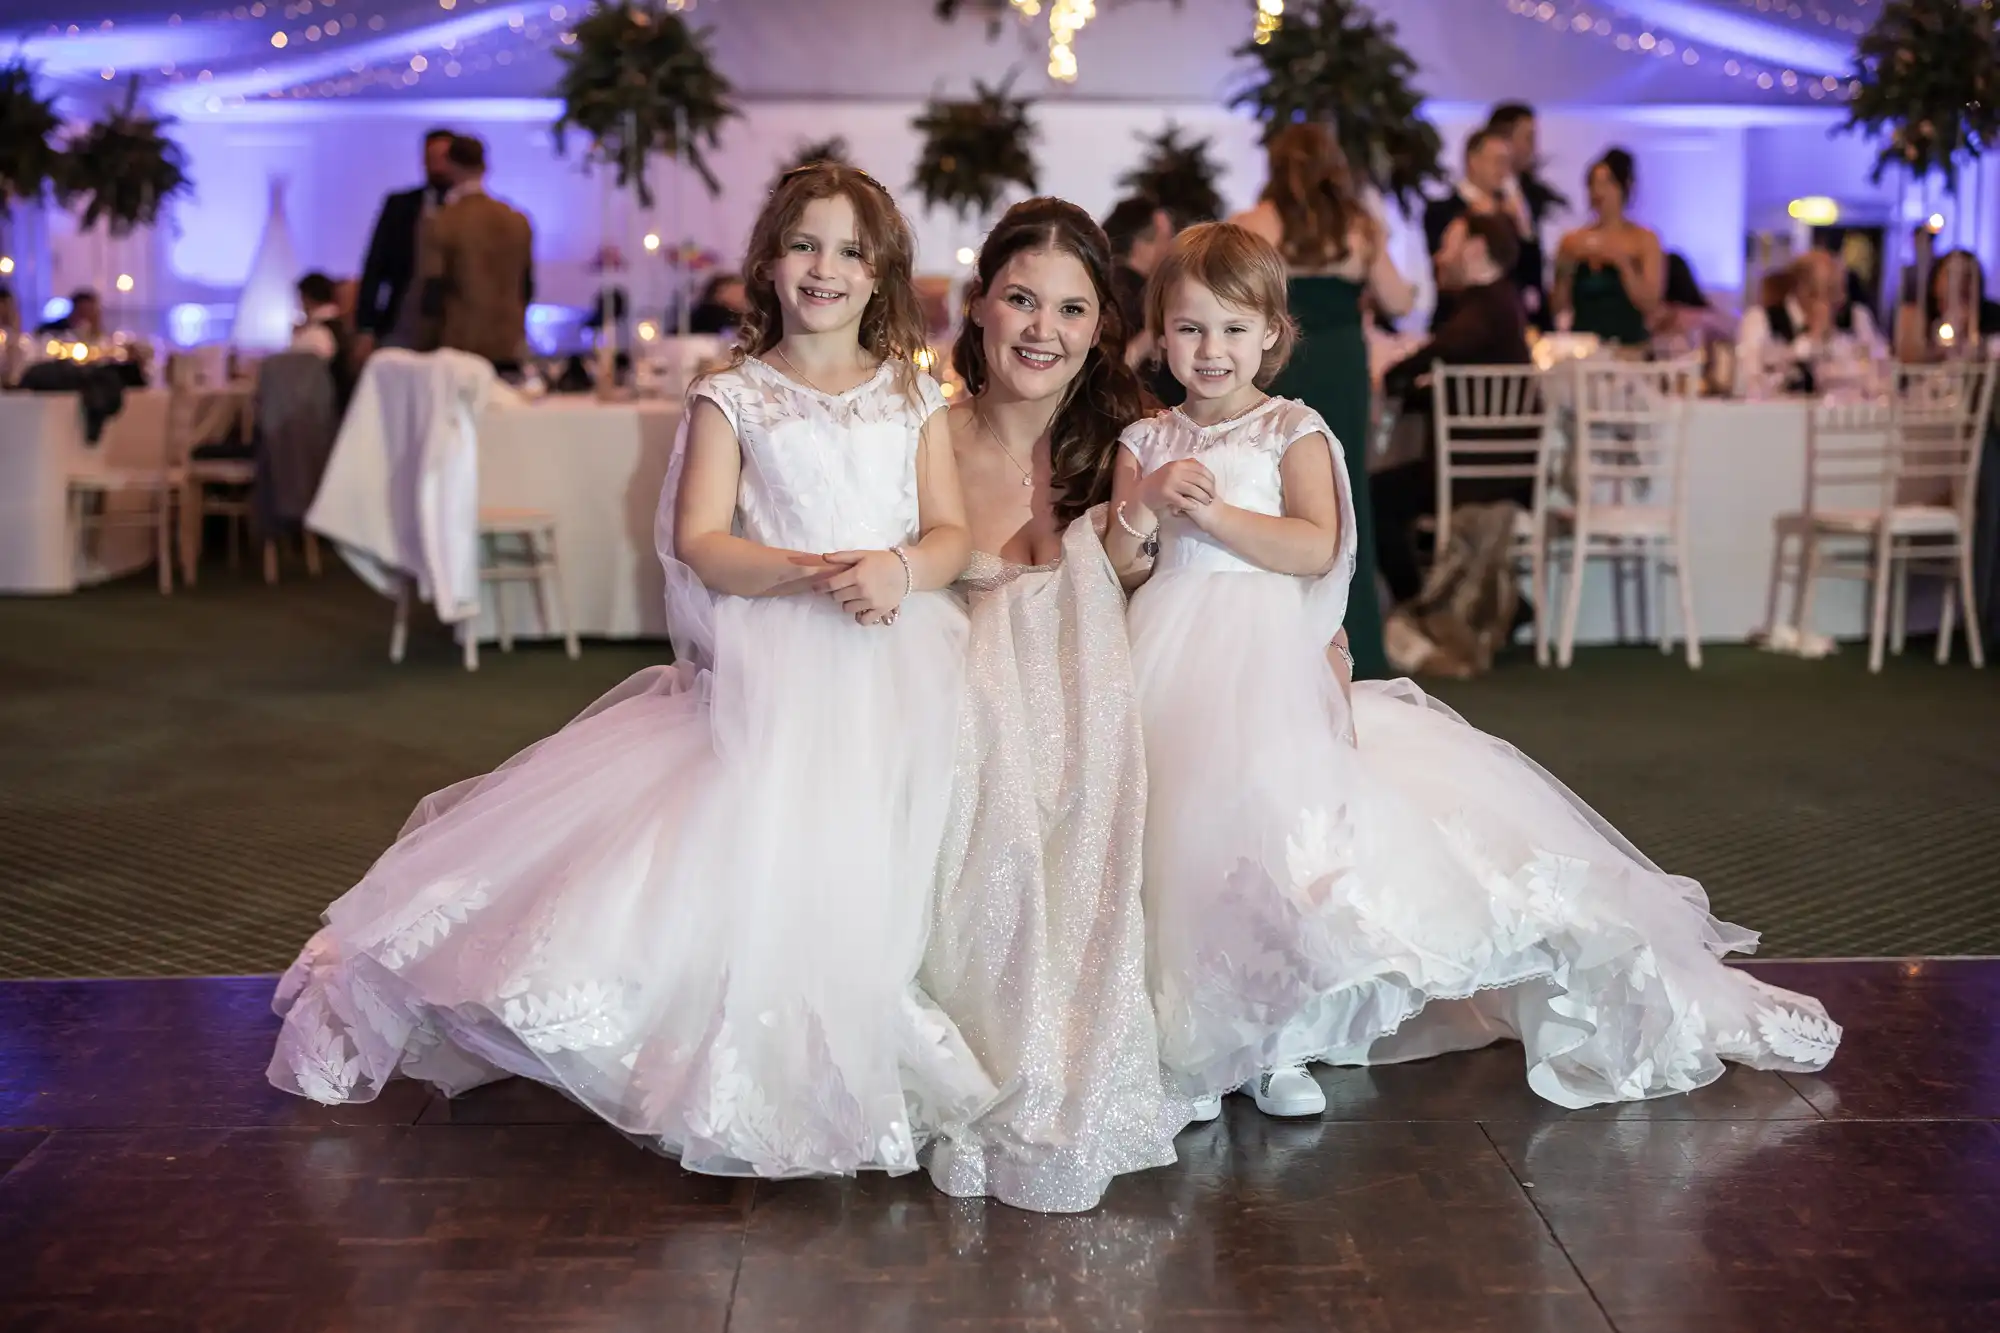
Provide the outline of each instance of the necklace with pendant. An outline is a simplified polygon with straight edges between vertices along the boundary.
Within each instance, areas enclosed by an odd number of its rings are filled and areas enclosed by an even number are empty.
[[[1022,465],[988,422],[976,404],[973,409],[975,417],[982,429],[1002,453],[1022,474],[1022,487],[1031,488],[1035,485],[1031,469]],[[1032,460],[1032,445],[1030,455]]]
[[[1212,423],[1204,424],[1196,420],[1186,411],[1184,406],[1174,409],[1199,430],[1213,430],[1233,423],[1247,416],[1261,408],[1272,399],[1267,394],[1265,397],[1247,407],[1218,420]]]
[[[779,346],[774,345],[770,351],[782,361],[788,372],[795,378],[816,392],[829,397],[838,397],[822,388],[808,376],[804,374]]]

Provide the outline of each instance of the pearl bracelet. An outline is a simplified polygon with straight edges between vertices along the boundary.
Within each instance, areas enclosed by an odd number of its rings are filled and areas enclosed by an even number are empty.
[[[903,599],[907,599],[914,590],[914,576],[912,563],[904,547],[899,545],[889,548],[890,553],[896,557],[902,565],[905,578],[905,586],[903,592]]]
[[[1132,526],[1124,517],[1125,502],[1121,501],[1115,507],[1113,513],[1114,519],[1120,527],[1140,543],[1141,553],[1154,556],[1158,550],[1158,526],[1150,533],[1142,533]]]

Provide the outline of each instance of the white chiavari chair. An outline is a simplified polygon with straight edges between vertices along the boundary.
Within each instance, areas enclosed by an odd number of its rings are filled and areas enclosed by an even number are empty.
[[[71,473],[67,482],[69,546],[74,561],[86,560],[91,537],[112,528],[149,528],[153,538],[159,590],[163,596],[173,593],[178,504],[184,486],[187,458],[185,440],[174,431],[171,414],[157,464],[125,465],[105,461],[103,446],[92,450],[88,464]]]
[[[1886,394],[1878,400],[1844,401],[1823,398],[1810,405],[1802,509],[1779,514],[1773,521],[1773,553],[1768,585],[1764,638],[1776,645],[1787,628],[1796,639],[1810,635],[1811,581],[1804,577],[1809,555],[1836,528],[1839,515],[1875,511],[1889,492],[1891,410]],[[1789,620],[1779,621],[1781,598],[1788,582],[1792,593]],[[1846,564],[1821,569],[1821,575],[1849,573],[1856,567]],[[1865,561],[1855,576],[1867,578]]]
[[[1437,488],[1435,530],[1440,546],[1450,540],[1452,507],[1482,483],[1525,483],[1531,501],[1517,514],[1510,554],[1527,569],[1531,583],[1536,663],[1546,666],[1549,660],[1548,608],[1549,512],[1547,445],[1550,409],[1541,371],[1534,366],[1438,366],[1433,371],[1434,398],[1433,419]]]
[[[1552,568],[1566,582],[1557,660],[1563,668],[1571,665],[1586,568],[1592,559],[1612,561],[1614,577],[1626,564],[1638,563],[1642,588],[1647,565],[1675,577],[1688,666],[1699,669],[1702,659],[1692,583],[1685,474],[1689,409],[1701,386],[1700,362],[1689,360],[1643,363],[1592,360],[1574,362],[1575,424],[1568,468],[1573,507],[1552,506],[1547,510]],[[1670,654],[1676,642],[1664,606],[1660,608],[1659,646]]]
[[[1969,653],[1976,668],[1985,664],[1973,585],[1974,510],[1980,457],[1995,388],[1995,362],[1968,360],[1935,365],[1898,365],[1886,414],[1886,430],[1871,459],[1861,443],[1825,462],[1827,477],[1811,478],[1805,510],[1778,519],[1781,532],[1789,524],[1801,543],[1796,623],[1802,633],[1810,628],[1814,586],[1824,577],[1856,578],[1870,583],[1870,671],[1879,673],[1888,646],[1899,653],[1904,645],[1908,578],[1917,574],[1941,579],[1944,592],[1936,661],[1948,662],[1958,611],[1964,610]],[[1848,503],[1833,504],[1836,477]]]

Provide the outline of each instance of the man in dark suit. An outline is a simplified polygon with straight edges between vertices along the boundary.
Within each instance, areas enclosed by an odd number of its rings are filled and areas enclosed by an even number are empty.
[[[1433,333],[1449,320],[1457,298],[1453,275],[1439,260],[1441,248],[1450,225],[1469,214],[1490,214],[1504,217],[1515,228],[1516,248],[1530,229],[1524,206],[1518,197],[1510,197],[1507,188],[1513,174],[1513,155],[1506,140],[1490,129],[1479,129],[1467,141],[1464,152],[1464,176],[1449,197],[1428,202],[1423,217],[1428,250],[1432,258],[1437,295],[1431,325]]]
[[[424,138],[423,157],[426,181],[423,187],[387,195],[380,210],[362,269],[355,318],[357,341],[362,357],[376,344],[408,346],[415,340],[414,303],[406,301],[416,276],[420,229],[426,216],[442,207],[453,180],[447,156],[456,134],[442,128],[429,131]]]
[[[1443,274],[1453,280],[1457,298],[1450,317],[1421,349],[1384,373],[1383,394],[1401,399],[1403,413],[1430,415],[1434,390],[1430,377],[1435,365],[1528,365],[1531,360],[1519,298],[1509,275],[1518,259],[1519,237],[1513,222],[1503,215],[1470,213],[1451,225],[1442,239],[1438,261]],[[1437,463],[1429,443],[1433,437],[1426,423],[1422,458],[1372,475],[1370,489],[1376,522],[1377,564],[1397,604],[1407,602],[1421,592],[1422,580],[1415,543],[1417,520],[1437,513]],[[1524,481],[1476,479],[1463,482],[1454,490],[1453,503],[1532,502],[1532,486]]]
[[[1553,212],[1569,207],[1568,199],[1539,178],[1537,122],[1532,106],[1515,101],[1494,107],[1487,128],[1509,144],[1513,174],[1506,192],[1522,201],[1528,224],[1513,272],[1513,281],[1522,298],[1524,311],[1531,325],[1546,332],[1554,327],[1547,299],[1546,261],[1541,240],[1542,227]]]

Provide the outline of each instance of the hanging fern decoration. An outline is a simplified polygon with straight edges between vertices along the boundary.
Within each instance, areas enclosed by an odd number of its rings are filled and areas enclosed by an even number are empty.
[[[1223,168],[1210,156],[1211,140],[1203,138],[1183,143],[1181,127],[1170,122],[1159,134],[1138,136],[1147,149],[1139,164],[1119,177],[1120,187],[1149,199],[1168,212],[1179,226],[1221,219],[1225,206],[1217,186]]]
[[[1011,12],[1017,12],[1008,0],[934,0],[934,15],[940,22],[952,22],[965,10],[983,16],[989,40],[998,36],[1005,21]]]
[[[1950,190],[1956,192],[1958,169],[2000,141],[2000,8],[1991,0],[1890,0],[1857,44],[1852,82],[1857,84],[1842,131],[1889,132],[1871,175],[1877,183],[1891,166],[1902,166],[1918,177],[1941,171]]]
[[[172,122],[147,116],[137,110],[138,77],[131,78],[123,108],[108,113],[67,142],[59,172],[59,191],[67,198],[84,200],[80,223],[86,231],[103,219],[114,237],[128,236],[135,228],[155,226],[167,202],[192,191],[181,148],[161,131]]]
[[[800,141],[774,177],[770,188],[774,189],[781,180],[792,172],[817,163],[826,162],[842,165],[851,165],[851,154],[847,140],[840,136],[833,136],[822,140]]]
[[[991,214],[1009,185],[1017,185],[1032,193],[1037,189],[1037,172],[1030,150],[1037,133],[1029,113],[1031,101],[1010,97],[1011,79],[994,88],[975,81],[973,98],[959,101],[933,99],[912,123],[923,141],[911,186],[930,207],[948,207],[962,220]]]
[[[1292,122],[1315,121],[1331,125],[1356,174],[1407,209],[1420,199],[1423,185],[1447,178],[1440,162],[1442,146],[1435,128],[1418,115],[1424,98],[1410,83],[1418,67],[1396,38],[1396,25],[1380,20],[1359,0],[1298,0],[1285,11],[1282,25],[1260,42],[1247,43],[1235,54],[1255,61],[1257,74],[1231,105],[1247,108],[1264,124],[1267,139]]]
[[[30,203],[42,199],[51,184],[60,182],[61,155],[53,141],[61,123],[52,99],[37,96],[32,69],[19,59],[0,69],[0,216],[15,203]]]
[[[635,187],[641,206],[651,207],[654,199],[645,168],[654,154],[681,159],[693,167],[712,196],[721,188],[703,153],[718,148],[721,126],[740,114],[732,100],[733,86],[712,64],[704,31],[692,29],[658,0],[599,0],[570,32],[574,40],[555,49],[565,68],[556,90],[564,109],[553,127],[558,154],[566,151],[566,133],[575,128],[591,137],[587,160],[615,165],[618,185]]]

